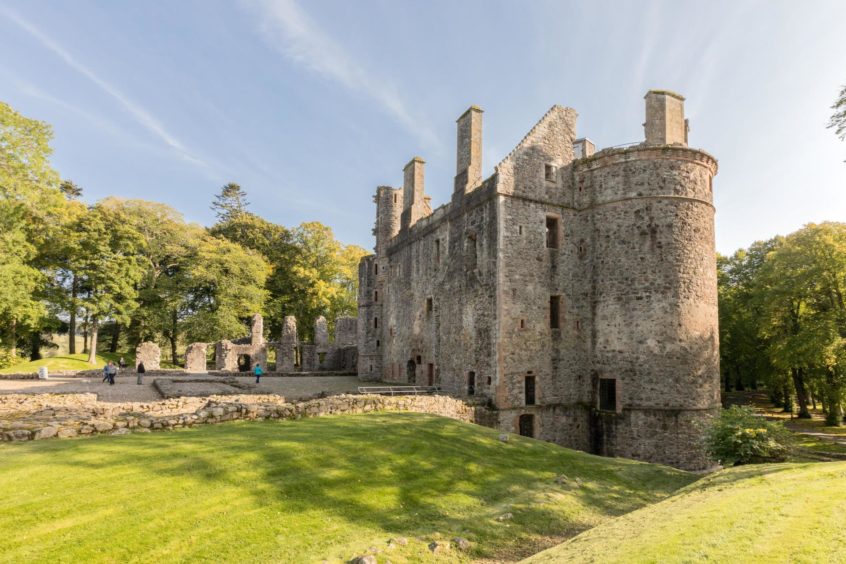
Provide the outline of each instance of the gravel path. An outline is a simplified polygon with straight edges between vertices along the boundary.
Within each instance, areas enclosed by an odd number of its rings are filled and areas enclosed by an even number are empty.
[[[67,378],[57,377],[46,380],[0,380],[0,394],[74,393],[96,393],[100,402],[145,402],[158,400],[162,397],[152,385],[154,379],[169,378],[183,380],[214,380],[219,378],[207,376],[192,376],[184,375],[145,377],[143,385],[137,385],[134,374],[118,375],[114,386],[101,382],[101,378]],[[321,392],[336,394],[356,392],[360,382],[356,376],[324,376],[264,377],[259,385],[254,385],[254,378],[250,376],[233,376],[237,380],[245,384],[252,384],[250,393],[265,394],[279,394],[288,399],[294,400],[312,396]],[[215,386],[209,384],[209,392],[214,393]],[[202,387],[202,383],[195,386]]]

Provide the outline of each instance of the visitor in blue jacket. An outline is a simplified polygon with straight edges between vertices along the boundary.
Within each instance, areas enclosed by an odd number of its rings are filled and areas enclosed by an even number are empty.
[[[263,372],[260,363],[256,363],[255,367],[254,368],[254,372],[256,379],[256,384],[260,383],[260,377],[262,376]]]

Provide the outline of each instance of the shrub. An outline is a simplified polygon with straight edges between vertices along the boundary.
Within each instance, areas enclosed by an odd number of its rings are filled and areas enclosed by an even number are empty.
[[[724,464],[737,465],[785,460],[790,451],[791,433],[779,422],[771,422],[755,414],[750,407],[733,406],[728,409],[723,410],[708,430],[707,445],[711,456]]]
[[[0,346],[0,369],[6,368],[11,366],[15,364],[16,359],[9,349]]]

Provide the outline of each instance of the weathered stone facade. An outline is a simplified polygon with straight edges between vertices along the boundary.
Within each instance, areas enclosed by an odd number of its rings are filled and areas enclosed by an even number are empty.
[[[159,370],[161,357],[160,347],[155,342],[141,342],[136,348],[136,356],[135,361],[136,371],[139,364],[143,363],[146,370]]]
[[[576,111],[554,105],[484,182],[481,177],[481,110],[473,106],[459,118],[457,171],[452,201],[430,212],[423,188],[423,160],[416,157],[405,169],[403,189],[378,187],[375,254],[362,260],[359,273],[359,378],[439,386],[451,394],[483,396],[498,409],[499,427],[579,449],[699,469],[710,465],[702,445],[699,425],[719,408],[718,344],[712,179],[718,170],[716,160],[704,151],[688,148],[682,96],[660,90],[646,94],[645,143],[596,152],[590,140],[576,138]]]
[[[193,343],[186,349],[185,364],[185,371],[191,373],[203,373],[207,372],[207,351],[208,345],[205,343]]]

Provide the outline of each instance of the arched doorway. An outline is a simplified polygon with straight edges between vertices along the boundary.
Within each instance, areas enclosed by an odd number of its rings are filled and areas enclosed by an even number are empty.
[[[412,359],[407,362],[406,371],[407,369],[407,382],[410,384],[416,384],[416,362]]]
[[[238,357],[238,368],[239,372],[248,372],[252,369],[252,364],[250,355],[246,354],[240,354]]]

